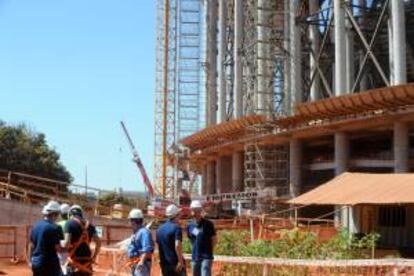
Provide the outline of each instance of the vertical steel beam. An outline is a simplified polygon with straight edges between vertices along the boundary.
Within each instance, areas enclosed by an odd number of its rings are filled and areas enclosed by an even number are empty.
[[[164,21],[163,19],[164,27],[164,33],[163,54],[164,52],[163,61],[163,123],[162,146],[162,169],[161,190],[161,194],[164,198],[166,195],[167,169],[167,138],[168,132],[167,128],[168,100],[169,85],[168,87],[169,79],[168,81],[169,61],[169,8],[170,10],[169,0],[164,0]]]
[[[234,0],[234,47],[233,51],[234,67],[234,84],[233,88],[234,102],[234,114],[235,118],[239,118],[243,116],[243,93],[242,89],[243,85],[242,81],[243,75],[242,59],[242,55],[243,27],[243,0]]]
[[[406,37],[405,16],[404,1],[400,0],[390,1],[391,9],[392,33],[393,33],[392,37],[393,51],[392,50],[393,58],[393,70],[394,80],[393,85],[405,84],[407,81],[407,75],[406,52]]]
[[[206,195],[207,193],[207,185],[208,185],[207,181],[207,177],[208,173],[207,175],[208,168],[207,170],[208,165],[206,163],[204,166],[203,164],[202,171],[202,182],[201,193],[202,195]]]
[[[219,118],[220,122],[226,121],[226,100],[227,96],[226,75],[226,69],[225,62],[226,58],[227,38],[227,32],[226,28],[227,24],[227,7],[226,0],[219,0],[219,19],[220,25],[219,54],[220,58],[219,65],[220,69],[219,80],[219,91],[220,95],[219,100]]]
[[[335,175],[339,175],[347,171],[348,167],[349,153],[349,143],[348,138],[346,133],[342,132],[336,132],[335,135]]]
[[[359,14],[360,18],[359,23],[361,27],[361,29],[365,29],[366,19],[365,21],[365,16],[366,0],[358,0],[358,4],[360,7]],[[367,73],[363,73],[359,84],[359,91],[364,91],[368,89],[368,78]],[[360,49],[358,54],[359,64],[359,70],[361,70],[361,69],[365,54],[363,49]]]
[[[215,161],[209,161],[207,164],[207,186],[206,190],[207,194],[214,194],[216,190],[215,183],[215,178],[216,168]]]

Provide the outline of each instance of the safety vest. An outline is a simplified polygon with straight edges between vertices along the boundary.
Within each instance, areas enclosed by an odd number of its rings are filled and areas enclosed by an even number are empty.
[[[72,243],[69,247],[68,252],[67,264],[74,268],[76,271],[89,273],[93,273],[92,266],[92,258],[90,257],[79,257],[75,255],[76,250],[83,244],[85,244],[89,246],[90,242],[90,238],[88,232],[89,222],[84,223],[80,220],[77,218],[73,218],[81,227],[82,228],[82,232],[80,237],[78,241],[73,244]]]

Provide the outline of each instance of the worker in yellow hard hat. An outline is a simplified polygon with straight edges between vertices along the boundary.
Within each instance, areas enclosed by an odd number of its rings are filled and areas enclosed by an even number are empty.
[[[151,276],[152,254],[154,250],[154,243],[152,238],[151,233],[144,225],[144,217],[142,211],[139,209],[132,209],[128,216],[133,232],[130,243],[127,250],[127,254],[129,259],[129,265],[131,269],[133,276]]]

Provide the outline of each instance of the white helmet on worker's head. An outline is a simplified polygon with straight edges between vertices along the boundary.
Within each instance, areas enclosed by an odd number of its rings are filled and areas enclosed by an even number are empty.
[[[66,204],[68,203],[64,203],[60,205],[60,213],[63,215],[68,214],[70,209],[70,205]]]
[[[53,213],[60,213],[60,206],[58,202],[54,201],[50,201],[43,207],[42,212],[42,214],[45,215],[49,215]]]
[[[129,212],[128,219],[142,219],[144,218],[143,213],[140,209],[137,209],[135,208],[133,209]]]
[[[193,200],[190,205],[190,208],[193,209],[202,209],[203,207],[200,201],[198,200]]]
[[[70,215],[82,217],[83,215],[83,211],[82,206],[74,204],[76,205],[72,205],[69,210]]]
[[[181,211],[176,205],[172,204],[168,206],[167,205],[166,211],[165,213],[168,218],[173,218],[177,216],[180,212]]]

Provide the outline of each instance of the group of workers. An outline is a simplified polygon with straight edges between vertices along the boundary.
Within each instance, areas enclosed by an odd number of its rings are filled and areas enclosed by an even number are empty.
[[[78,205],[69,206],[68,204],[60,204],[55,201],[51,201],[43,207],[42,211],[43,219],[40,220],[33,226],[30,237],[29,255],[28,260],[34,276],[60,276],[64,275],[73,276],[84,276],[93,275],[92,266],[96,259],[100,251],[101,241],[97,234],[95,226],[85,219],[82,208]],[[93,254],[90,245],[93,240],[95,247]]]
[[[186,265],[183,255],[182,246],[183,236],[181,227],[179,223],[180,217],[180,210],[177,206],[172,204],[167,207],[165,213],[167,220],[156,230],[156,241],[158,247],[161,271],[163,276],[186,276]],[[190,206],[193,219],[186,227],[186,231],[192,247],[192,276],[210,276],[212,271],[213,253],[217,239],[214,224],[203,216],[203,208],[200,201],[194,200]],[[128,247],[128,255],[133,276],[149,276],[151,273],[152,257],[154,250],[154,242],[150,231],[143,223],[143,214],[141,210],[137,209],[132,209],[129,215],[129,219],[134,233],[131,238],[131,241]]]
[[[51,201],[42,208],[43,219],[37,222],[32,229],[30,237],[29,257],[28,259],[34,276],[88,276],[93,274],[92,267],[100,251],[101,241],[94,226],[85,218],[82,208],[78,205],[71,206]],[[158,247],[161,271],[163,276],[181,276],[186,275],[186,265],[183,254],[182,246],[183,236],[182,229],[179,223],[181,210],[173,204],[167,207],[165,213],[167,219],[156,231],[156,241]],[[210,276],[212,271],[213,253],[216,242],[216,231],[213,223],[203,216],[203,207],[200,201],[194,200],[190,206],[193,219],[186,225],[186,231],[192,247],[192,276]],[[140,209],[132,209],[128,216],[133,233],[127,249],[127,253],[129,260],[128,264],[133,276],[151,276],[152,258],[155,247],[151,231],[144,224],[144,215]],[[90,246],[91,241],[95,243],[94,251]]]

